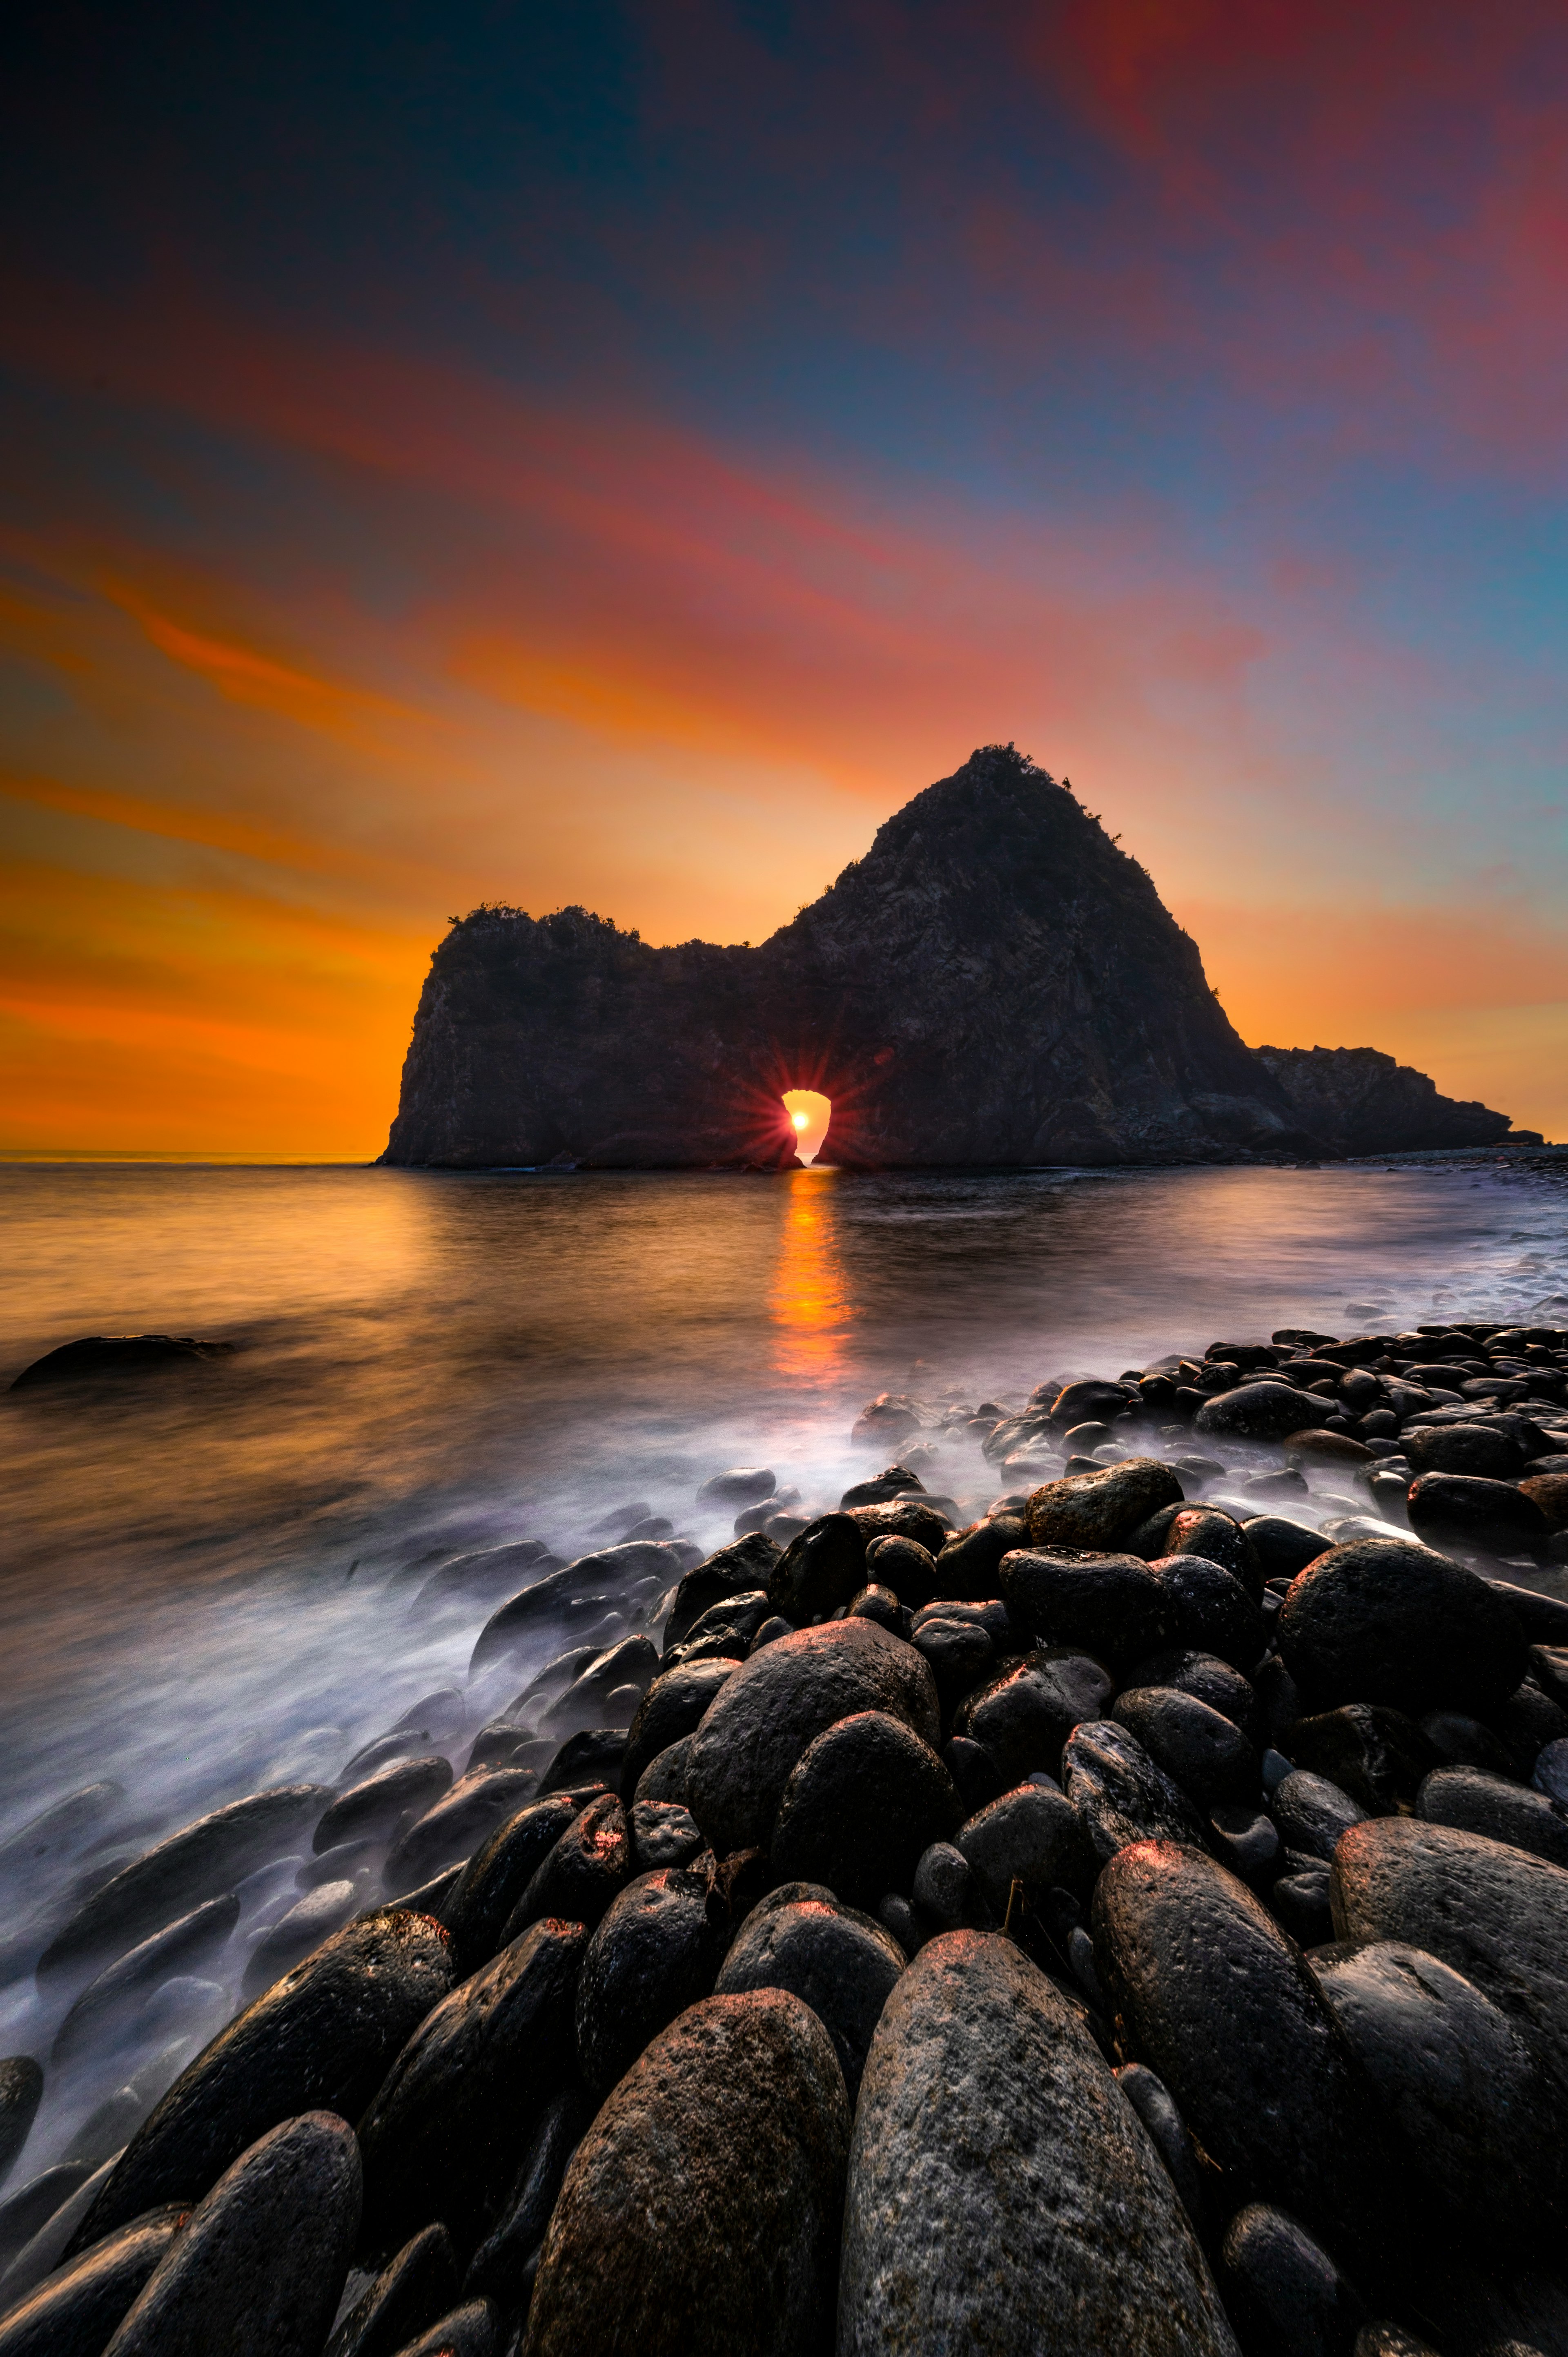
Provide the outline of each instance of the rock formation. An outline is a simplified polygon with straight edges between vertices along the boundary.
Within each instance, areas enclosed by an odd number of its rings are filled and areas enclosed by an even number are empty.
[[[1487,1146],[1508,1136],[1512,1144],[1540,1144],[1538,1134],[1510,1131],[1509,1117],[1473,1101],[1456,1101],[1440,1095],[1431,1079],[1375,1049],[1262,1049],[1255,1054],[1283,1090],[1302,1128],[1319,1137],[1329,1151],[1348,1155]]]
[[[537,920],[511,908],[481,908],[456,924],[435,952],[417,1012],[385,1162],[450,1167],[536,1166],[559,1161],[605,1168],[791,1163],[795,1141],[779,1098],[788,1088],[820,1089],[833,1107],[821,1160],[855,1168],[1213,1161],[1333,1150],[1272,1068],[1241,1042],[1206,981],[1197,948],[1163,907],[1151,879],[1073,796],[1011,745],[980,748],[956,774],[916,795],[826,892],[761,946],[651,945],[577,907]]]

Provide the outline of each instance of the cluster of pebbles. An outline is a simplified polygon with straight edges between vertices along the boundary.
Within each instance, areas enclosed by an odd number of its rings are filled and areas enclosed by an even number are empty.
[[[1559,2255],[1568,2203],[1568,1605],[1548,1593],[1568,1543],[1568,1335],[1469,1326],[1340,1340],[1299,1330],[975,1407],[883,1395],[854,1434],[898,1460],[814,1513],[759,1466],[714,1475],[701,1501],[736,1513],[736,1536],[706,1556],[651,1514],[572,1564],[532,1540],[457,1558],[431,1576],[415,1612],[489,1604],[469,1674],[479,1694],[563,1623],[581,1639],[481,1726],[455,1777],[434,1695],[322,1785],[288,1782],[237,1800],[99,1877],[70,1874],[116,1801],[103,1786],[61,1800],[7,1845],[44,1895],[5,1953],[48,2002],[48,2050],[0,2063],[0,2169],[17,2170],[47,2085],[117,2040],[151,2058],[92,2148],[55,2161],[0,2203],[0,2357],[634,2357],[1128,2351],[1135,2357],[1563,2357],[1568,2309]],[[923,1480],[961,1438],[1008,1486],[976,1513]],[[241,2010],[193,2033],[189,2007],[246,1924]],[[258,1937],[251,1897],[275,1890]]]

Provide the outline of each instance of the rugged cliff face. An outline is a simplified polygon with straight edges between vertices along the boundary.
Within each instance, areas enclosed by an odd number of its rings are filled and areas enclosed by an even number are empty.
[[[1265,1047],[1255,1051],[1260,1060],[1282,1087],[1302,1127],[1322,1138],[1327,1151],[1347,1155],[1487,1146],[1509,1135],[1514,1143],[1540,1143],[1537,1134],[1511,1132],[1509,1117],[1473,1101],[1455,1101],[1440,1095],[1431,1079],[1373,1048],[1285,1049]]]
[[[417,1013],[386,1161],[465,1167],[571,1160],[597,1167],[673,1167],[792,1160],[793,1140],[779,1097],[789,1087],[820,1088],[833,1103],[823,1161],[887,1167],[1225,1159],[1238,1150],[1316,1151],[1276,1081],[1240,1041],[1206,983],[1197,950],[1163,907],[1148,876],[1050,776],[1009,747],[983,748],[955,775],[914,797],[818,901],[761,947],[652,946],[578,909],[539,920],[511,910],[480,910],[456,925],[435,953]]]

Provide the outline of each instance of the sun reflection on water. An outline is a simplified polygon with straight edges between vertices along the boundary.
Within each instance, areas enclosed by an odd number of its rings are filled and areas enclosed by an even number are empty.
[[[769,1307],[778,1331],[775,1362],[779,1372],[792,1381],[828,1383],[843,1373],[851,1320],[843,1261],[837,1240],[836,1173],[809,1168],[788,1174],[788,1197]]]

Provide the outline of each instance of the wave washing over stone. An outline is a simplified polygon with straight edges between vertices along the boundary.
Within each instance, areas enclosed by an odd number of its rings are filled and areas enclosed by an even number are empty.
[[[1246,2357],[1487,2357],[1568,2347],[1568,2290],[1555,2268],[1568,2197],[1568,1332],[1440,1324],[1343,1340],[1298,1328],[1109,1376],[1043,1383],[1021,1408],[882,1394],[862,1412],[854,1443],[889,1461],[831,1506],[793,1497],[765,1465],[716,1470],[700,1504],[736,1512],[734,1538],[707,1556],[651,1520],[566,1563],[527,1538],[439,1566],[440,1595],[481,1602],[467,1692],[493,1701],[470,1739],[463,1692],[434,1693],[319,1782],[274,1784],[152,1843],[112,1783],[63,1795],[4,1846],[37,1902],[6,1943],[6,1978],[31,1975],[30,2046],[0,2067],[0,2352],[510,2357],[516,2352],[1246,2352]],[[1001,1493],[961,1501],[924,1483],[953,1437],[981,1448]],[[582,1640],[504,1695],[563,1616]],[[120,2083],[82,2118],[81,2090]]]

